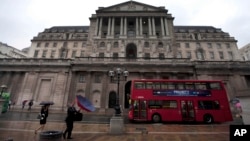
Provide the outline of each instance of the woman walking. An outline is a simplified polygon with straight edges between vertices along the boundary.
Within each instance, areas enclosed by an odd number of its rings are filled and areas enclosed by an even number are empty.
[[[40,118],[40,124],[41,126],[35,130],[35,134],[37,134],[38,129],[39,130],[43,131],[44,128],[46,123],[46,120],[48,116],[48,111],[49,105],[44,105],[44,107],[43,105],[40,113],[41,117]]]

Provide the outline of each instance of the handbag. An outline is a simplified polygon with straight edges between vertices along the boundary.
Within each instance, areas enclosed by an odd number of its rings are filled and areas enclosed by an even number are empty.
[[[74,121],[81,121],[83,117],[83,114],[79,112],[75,112],[77,113],[74,115]]]
[[[37,119],[41,119],[41,114],[40,112],[37,116]]]

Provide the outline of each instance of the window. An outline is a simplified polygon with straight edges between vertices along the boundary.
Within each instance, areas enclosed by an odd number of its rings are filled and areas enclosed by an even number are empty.
[[[229,60],[233,60],[233,54],[230,50],[228,53]]]
[[[105,43],[103,42],[101,42],[100,45],[100,47],[105,47]]]
[[[185,89],[184,88],[184,84],[182,83],[178,83],[177,82],[176,89],[181,90]]]
[[[119,56],[118,53],[113,53],[113,59],[118,59]]]
[[[82,47],[85,47],[86,46],[86,42],[84,42],[86,41],[82,42]]]
[[[105,54],[104,56],[104,53],[99,53],[99,57],[102,58],[104,58]]]
[[[160,100],[150,100],[148,104],[148,108],[155,109],[163,108],[162,107],[162,101]]]
[[[159,59],[164,59],[165,58],[164,53],[159,53]]]
[[[191,56],[191,52],[189,51],[187,51],[186,54],[187,58],[193,58]]]
[[[84,57],[84,55],[85,51],[81,51],[80,57]]]
[[[202,60],[204,60],[204,57],[203,50],[198,50],[196,53],[197,59]]]
[[[201,47],[200,43],[196,43],[196,47],[199,48]]]
[[[82,74],[80,74],[79,77],[79,83],[84,83],[85,81],[85,76]]]
[[[211,59],[213,60],[214,58],[214,52],[209,52],[210,58]]]
[[[42,57],[45,58],[47,54],[47,50],[43,50]]]
[[[145,53],[144,55],[144,59],[150,59],[150,53]]]
[[[231,47],[229,43],[226,43],[226,47],[229,49]]]
[[[73,48],[74,47],[78,47],[78,42],[74,42]]]
[[[185,43],[185,48],[190,48],[190,44],[189,43]]]
[[[99,75],[95,75],[94,78],[94,82],[97,83],[101,83],[101,75],[97,74]]]
[[[138,89],[144,89],[145,87],[145,83],[141,82],[135,82],[135,88]]]
[[[177,58],[182,58],[182,54],[179,50],[179,52],[177,52]]]
[[[176,43],[176,47],[179,48],[181,47],[180,43]]]
[[[40,47],[41,45],[41,43],[39,41],[37,44],[37,47]]]
[[[218,43],[216,45],[218,49],[221,49],[221,45],[222,44]]]
[[[114,42],[114,48],[117,48],[119,46],[118,42]]]
[[[54,58],[55,56],[55,50],[52,50],[51,52],[51,56],[49,57]]]
[[[34,58],[37,58],[39,53],[39,50],[35,50],[34,54]]]
[[[49,45],[49,43],[47,41],[45,44],[45,47],[48,47]]]
[[[153,87],[153,83],[151,82],[146,82],[146,89],[152,89]]]
[[[53,47],[57,47],[57,42],[54,42],[53,45]]]
[[[220,83],[211,83],[209,84],[210,88],[210,89],[215,90],[220,90],[221,88],[221,87]]]
[[[144,45],[144,47],[147,47],[145,48],[149,47],[149,42],[145,42]]]
[[[159,42],[158,45],[158,47],[162,48],[163,47],[163,43],[161,42]]]
[[[162,108],[167,109],[172,109],[177,108],[177,101],[171,100],[163,100],[162,103]]]
[[[224,59],[224,56],[222,51],[220,51],[219,54],[220,59]]]
[[[71,57],[74,58],[76,57],[76,51],[74,51],[76,50],[72,51],[72,53]]]
[[[207,43],[207,48],[212,48],[212,44],[211,43]]]
[[[207,86],[206,83],[193,83],[195,84],[195,88],[199,90],[207,90]]]
[[[198,108],[200,109],[209,110],[216,109],[220,109],[220,105],[218,101],[210,101],[206,100],[208,101],[198,101]]]

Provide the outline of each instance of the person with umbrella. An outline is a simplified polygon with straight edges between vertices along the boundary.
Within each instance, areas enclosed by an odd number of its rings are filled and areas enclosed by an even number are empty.
[[[67,116],[65,120],[66,124],[66,129],[63,134],[63,138],[65,139],[66,137],[66,133],[67,135],[67,139],[73,139],[71,136],[73,128],[73,124],[75,120],[75,116],[79,111],[76,110],[74,106],[74,102],[70,105],[69,106],[67,112]]]
[[[43,105],[41,109],[40,116],[40,127],[38,127],[35,131],[35,133],[36,135],[38,130],[44,131],[43,130],[45,126],[46,122],[49,112],[49,110],[48,110],[50,105],[48,103],[47,105]]]

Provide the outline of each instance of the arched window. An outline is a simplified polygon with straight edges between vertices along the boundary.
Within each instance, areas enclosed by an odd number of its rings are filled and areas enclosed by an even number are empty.
[[[100,45],[100,47],[105,47],[105,42],[101,42]]]
[[[114,42],[114,46],[116,49],[119,45],[119,43],[118,42]]]
[[[149,47],[149,42],[145,42],[144,45],[144,47]]]
[[[158,45],[158,47],[162,48],[163,47],[163,43],[161,42],[159,42]]]

